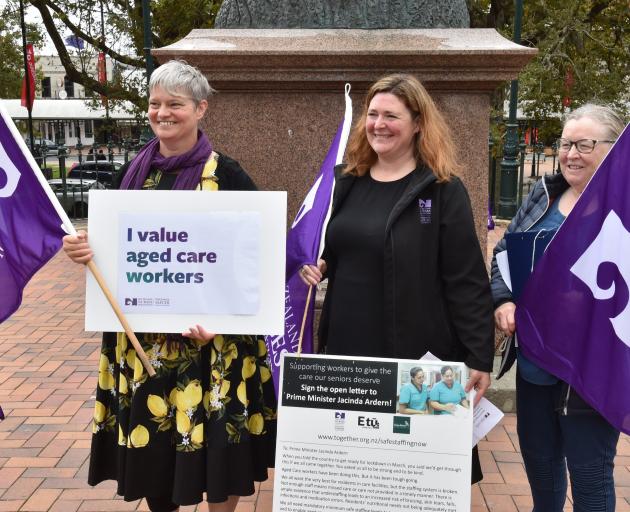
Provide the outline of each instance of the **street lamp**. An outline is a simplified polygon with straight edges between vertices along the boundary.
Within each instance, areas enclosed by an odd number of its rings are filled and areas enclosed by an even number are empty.
[[[151,17],[150,4],[149,0],[142,0],[143,31],[144,50],[146,63],[147,84],[154,69],[153,58],[151,54],[152,44],[152,38]]]
[[[512,80],[510,88],[509,115],[505,140],[503,158],[501,162],[501,172],[499,198],[498,206],[497,217],[505,219],[510,219],[515,215],[517,207],[517,193],[518,171],[519,163],[517,159],[518,155],[518,125],[516,120],[518,91],[518,80]],[[522,0],[516,0],[514,27],[514,35],[513,39],[516,44],[520,43],[521,35],[522,15],[523,7]]]
[[[143,26],[144,49],[146,64],[147,86],[154,68],[153,58],[151,54],[152,42],[151,13],[149,0],[142,0]],[[145,141],[145,143],[153,137],[153,133],[149,127],[145,126],[142,137]]]

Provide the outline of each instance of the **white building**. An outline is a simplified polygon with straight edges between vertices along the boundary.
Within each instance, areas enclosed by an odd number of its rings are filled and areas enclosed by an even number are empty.
[[[49,56],[40,56],[36,58],[36,70],[44,76],[37,85],[36,97],[41,98],[50,99],[85,98],[86,95],[84,87],[71,81],[67,78],[65,70],[58,56],[53,55]],[[71,59],[77,69],[84,69],[87,73],[95,78],[98,76],[97,65],[97,57],[82,59],[77,55],[71,55]],[[111,59],[106,58],[107,77],[112,78],[112,68]]]
[[[75,146],[80,140],[83,145],[92,145],[96,139],[99,129],[105,122],[106,118],[105,108],[99,103],[98,107],[94,109],[92,100],[78,99],[44,99],[36,98],[33,105],[32,115],[34,127],[37,136],[57,142],[63,140],[66,146]],[[116,124],[115,137],[115,142],[119,142],[118,138],[138,138],[139,126],[138,122],[134,116],[120,109],[110,108],[110,119]],[[28,117],[28,110],[21,106],[21,99],[0,100],[10,116],[18,125],[26,137],[26,121]]]
[[[87,95],[84,87],[69,80],[59,57],[55,55],[36,57],[36,68],[39,76],[44,75],[37,82],[36,94],[32,114],[35,136],[58,142],[63,141],[66,146],[75,146],[79,141],[84,145],[90,145],[96,142],[105,142],[106,110],[98,97]],[[109,108],[111,139],[118,143],[122,138],[137,139],[141,129],[139,121],[130,113],[131,107],[130,103],[124,108]],[[21,99],[0,99],[10,116],[16,123],[25,136],[27,131],[26,124],[28,113],[27,109],[21,106]],[[75,54],[70,56],[78,69],[84,69],[95,78],[98,76],[96,56],[84,59]],[[111,78],[113,70],[110,58],[106,58],[107,77]]]

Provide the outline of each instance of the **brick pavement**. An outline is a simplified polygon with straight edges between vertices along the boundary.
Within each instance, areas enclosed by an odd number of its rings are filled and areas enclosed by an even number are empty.
[[[8,418],[0,423],[0,512],[68,512],[148,510],[144,502],[127,503],[115,497],[115,485],[108,481],[92,489],[86,483],[92,413],[100,341],[98,333],[83,332],[84,276],[81,267],[72,264],[60,253],[32,280],[26,290],[21,309],[0,326],[0,402]],[[472,489],[473,510],[505,512],[531,510],[531,501],[516,438],[514,415],[509,416],[479,444],[485,480]],[[616,470],[618,512],[630,511],[630,438],[623,436],[619,443]],[[257,495],[241,500],[237,512],[271,512],[272,482],[260,484]],[[182,511],[206,510],[206,506],[182,507]],[[501,232],[497,231],[488,237],[491,244]]]

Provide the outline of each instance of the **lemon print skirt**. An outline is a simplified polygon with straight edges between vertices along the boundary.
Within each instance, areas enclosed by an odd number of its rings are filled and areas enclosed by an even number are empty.
[[[222,502],[230,495],[246,496],[254,493],[254,482],[266,480],[268,468],[274,465],[276,422],[276,400],[264,342],[261,337],[242,335],[219,335],[203,346],[179,335],[144,334],[138,336],[156,372],[156,377],[149,377],[124,334],[104,333],[99,365],[98,383],[92,428],[93,432],[88,482],[93,486],[105,480],[117,480],[119,494],[129,501],[144,497],[166,498],[178,505],[190,505],[203,501]]]

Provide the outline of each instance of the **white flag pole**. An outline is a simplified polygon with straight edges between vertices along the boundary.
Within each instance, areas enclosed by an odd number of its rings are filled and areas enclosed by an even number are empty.
[[[345,111],[344,118],[335,165],[343,164],[343,161],[352,124],[353,110],[351,96],[350,98],[351,85],[347,82],[344,87],[345,95]],[[332,208],[332,202],[335,186],[334,180],[331,192],[331,198],[322,228],[318,254],[318,260],[323,251],[325,243],[325,237],[327,225],[330,219]]]
[[[340,135],[339,145],[335,161],[335,165],[342,163],[351,127],[353,111],[352,110],[352,102],[350,96],[351,85],[347,82],[344,87],[345,95],[345,111],[341,134]],[[313,291],[314,285],[310,285],[307,296],[299,335],[297,354],[301,356],[303,335],[305,327],[310,304],[313,296]],[[318,253],[318,259],[322,255],[325,239],[326,229],[330,218],[332,206],[332,201],[335,185],[334,179],[331,189],[331,196],[327,211],[322,227]]]

